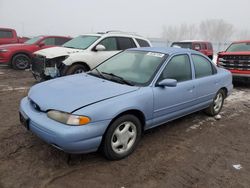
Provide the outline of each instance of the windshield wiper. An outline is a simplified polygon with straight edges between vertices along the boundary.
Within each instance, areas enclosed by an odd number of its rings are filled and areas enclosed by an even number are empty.
[[[102,72],[100,72],[97,68],[93,69],[96,70],[96,71],[101,78],[106,79]]]
[[[110,76],[114,78],[116,78],[121,82],[128,85],[133,86],[135,85],[130,82],[124,79],[124,78],[114,74],[113,73],[101,72],[101,74],[105,74]]]
[[[88,74],[93,75],[99,77],[99,78],[108,79],[96,68],[88,72]],[[95,70],[96,73],[93,72]],[[97,73],[97,74],[96,74]]]
[[[77,49],[77,48],[69,46],[64,46],[62,47],[68,48]]]

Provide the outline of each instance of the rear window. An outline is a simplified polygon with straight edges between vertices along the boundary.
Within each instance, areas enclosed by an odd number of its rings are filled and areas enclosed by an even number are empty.
[[[192,49],[192,43],[190,43],[184,42],[186,43],[182,42],[175,42],[173,43],[172,43],[171,47],[175,47],[184,48]]]
[[[12,31],[6,31],[2,30],[2,32],[0,29],[0,38],[13,38],[13,35]]]
[[[136,39],[136,40],[138,43],[140,47],[150,47],[150,45],[147,41],[140,39]]]

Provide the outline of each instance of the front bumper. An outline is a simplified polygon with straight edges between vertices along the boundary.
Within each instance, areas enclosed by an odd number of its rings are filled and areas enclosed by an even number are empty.
[[[87,153],[97,151],[101,143],[103,135],[111,120],[100,121],[81,126],[69,126],[55,121],[47,117],[46,113],[42,112],[39,112],[33,108],[29,101],[26,96],[26,98],[22,99],[20,106],[20,113],[29,118],[29,130],[35,134],[43,140],[49,144],[68,153]]]

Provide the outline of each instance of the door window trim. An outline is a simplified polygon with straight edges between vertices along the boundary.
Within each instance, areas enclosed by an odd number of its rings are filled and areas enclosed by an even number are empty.
[[[206,56],[201,55],[201,54],[192,53],[190,54],[193,65],[194,71],[195,80],[196,79],[202,78],[210,76],[217,74],[217,69],[214,64],[210,61],[210,59]],[[208,61],[212,69],[212,74],[210,75],[205,76],[197,78],[196,76],[195,67],[193,59],[192,55],[193,56],[194,55],[202,57]]]
[[[167,66],[172,59],[177,56],[183,55],[187,56],[189,61],[190,65],[191,79],[187,80],[179,81],[177,81],[177,84],[192,80],[194,79],[194,74],[193,76],[194,72],[192,71],[194,71],[191,58],[189,54],[190,53],[182,53],[178,54],[175,54],[166,59],[165,64],[163,64],[162,69],[163,70],[160,70],[158,75],[155,76],[158,77],[154,80],[156,80],[153,85],[155,86],[153,87],[157,87],[157,83],[160,81],[160,77]]]

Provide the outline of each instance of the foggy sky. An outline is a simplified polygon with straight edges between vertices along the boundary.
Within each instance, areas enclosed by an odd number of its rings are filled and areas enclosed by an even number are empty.
[[[250,29],[250,0],[182,0],[129,0],[0,0],[0,27],[6,27],[15,28],[20,36],[34,36],[44,34],[52,34],[76,36],[82,34],[92,32],[112,30],[118,30],[136,32],[147,37],[160,37],[162,32],[163,25],[178,25],[183,23],[192,24],[197,24],[206,19],[223,19],[228,22],[241,29]]]

